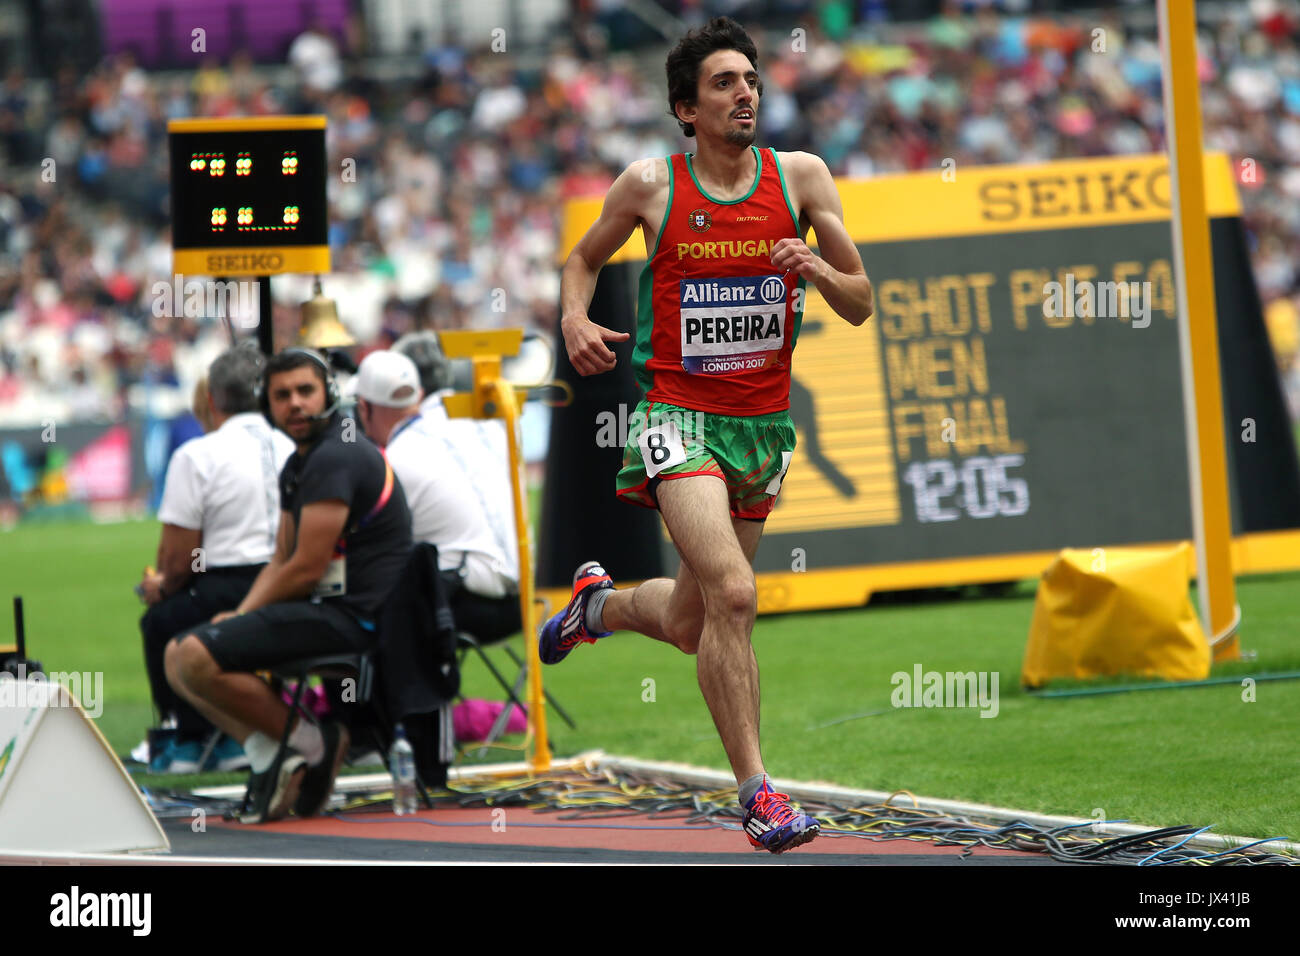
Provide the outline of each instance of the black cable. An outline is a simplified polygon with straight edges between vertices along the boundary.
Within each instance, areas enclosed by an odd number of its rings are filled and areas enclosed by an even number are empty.
[[[1046,828],[1021,820],[993,823],[948,816],[936,811],[894,804],[855,806],[819,800],[802,801],[802,810],[820,820],[823,835],[879,841],[905,839],[947,847],[962,846],[964,859],[979,847],[1045,854],[1060,862],[1081,865],[1199,865],[1204,866],[1299,865],[1299,858],[1251,846],[1216,850],[1186,846],[1186,841],[1204,829],[1187,824],[1110,837],[1087,831],[1087,823]],[[743,815],[734,790],[693,786],[626,771],[597,773],[553,772],[538,777],[455,782],[433,796],[434,808],[517,808],[555,814],[556,826],[584,826],[595,820],[614,820],[638,817],[679,820],[684,825],[739,829]],[[236,808],[239,801],[210,799],[173,791],[149,791],[150,804],[160,819],[190,818],[196,806],[213,814]],[[341,814],[391,811],[391,794],[353,794]],[[337,785],[346,796],[348,778],[340,778]]]

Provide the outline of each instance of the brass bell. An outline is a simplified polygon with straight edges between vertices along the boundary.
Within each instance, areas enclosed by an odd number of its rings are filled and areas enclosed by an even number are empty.
[[[356,341],[340,321],[336,302],[323,296],[319,276],[314,281],[312,298],[302,304],[298,345],[314,349],[344,348],[356,345]]]

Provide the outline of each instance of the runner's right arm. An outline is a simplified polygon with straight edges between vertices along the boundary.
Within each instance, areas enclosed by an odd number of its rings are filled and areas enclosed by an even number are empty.
[[[617,178],[607,194],[599,217],[577,243],[566,261],[561,274],[561,328],[570,360],[576,371],[585,376],[608,371],[616,366],[616,356],[605,343],[626,341],[630,334],[611,331],[592,322],[587,314],[595,289],[597,274],[606,262],[624,243],[644,218],[643,210],[667,176],[664,160],[643,160],[632,164]],[[654,163],[649,176],[645,175],[648,163]],[[659,175],[658,164],[664,164],[663,176]]]

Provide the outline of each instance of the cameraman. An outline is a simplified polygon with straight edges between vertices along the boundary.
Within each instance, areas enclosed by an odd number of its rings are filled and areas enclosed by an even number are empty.
[[[298,717],[269,686],[252,672],[304,657],[369,650],[375,645],[378,611],[403,572],[412,546],[410,516],[403,489],[379,449],[338,414],[339,395],[325,360],[310,350],[290,347],[267,362],[262,391],[262,410],[297,446],[280,474],[280,523],[275,554],[238,607],[174,640],[167,648],[166,665],[170,684],[211,720],[243,743],[251,765],[252,819],[276,820],[292,810],[301,816],[312,816],[325,807],[349,744],[347,728],[333,720],[319,727]],[[280,735],[291,716],[290,753],[276,761]]]

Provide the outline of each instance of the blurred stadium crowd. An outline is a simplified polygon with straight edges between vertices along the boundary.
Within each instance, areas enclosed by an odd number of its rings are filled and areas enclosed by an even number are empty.
[[[45,83],[9,69],[0,96],[0,426],[120,419],[162,388],[186,404],[195,380],[228,342],[220,321],[155,315],[152,284],[172,280],[167,212],[166,121],[176,117],[315,112],[328,114],[331,167],[355,159],[356,182],[330,176],[332,275],[325,284],[354,333],[367,347],[384,347],[411,328],[525,324],[545,333],[557,319],[559,218],[563,199],[602,192],[627,162],[691,148],[667,113],[662,64],[665,42],[627,51],[609,48],[612,22],[599,4],[578,4],[571,34],[528,52],[430,48],[409,79],[378,78],[355,48],[323,32],[306,32],[289,47],[289,69],[255,65],[246,54],[183,72],[146,72],[127,53],[109,57],[84,76],[69,66]],[[770,32],[756,30],[766,91],[760,114],[760,140],[778,148],[818,152],[838,175],[865,176],[938,167],[949,156],[960,166],[1163,150],[1159,54],[1150,9],[1034,18],[956,2],[927,22],[881,23],[882,4],[826,4]],[[1286,6],[1257,2],[1230,6],[1202,35],[1206,146],[1230,153],[1238,171],[1255,271],[1293,415],[1300,418],[1300,28]],[[292,329],[307,288],[277,279],[277,327]],[[690,3],[691,13],[745,13],[735,3]]]

